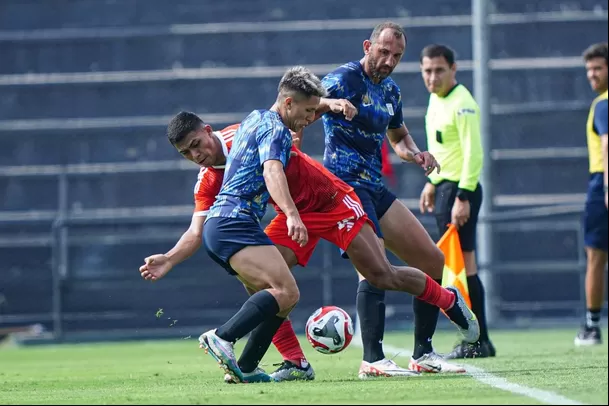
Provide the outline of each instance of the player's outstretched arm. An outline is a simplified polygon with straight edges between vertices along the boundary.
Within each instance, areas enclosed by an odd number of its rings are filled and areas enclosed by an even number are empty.
[[[142,277],[146,280],[155,281],[165,276],[173,267],[182,262],[194,254],[200,247],[202,243],[202,236],[205,218],[204,216],[193,215],[190,227],[181,237],[174,247],[165,254],[156,254],[145,258],[144,263],[139,270]]]
[[[308,236],[306,228],[301,219],[290,193],[282,162],[278,160],[266,160],[263,165],[263,176],[269,193],[273,200],[287,217],[288,235],[303,247],[308,241]]]
[[[428,152],[421,152],[403,122],[399,128],[388,129],[387,136],[394,150],[399,157],[405,161],[410,163],[414,163],[422,167],[425,171],[426,176],[428,176],[436,169],[438,174],[441,170],[440,166],[432,155]]]
[[[316,110],[315,119],[316,120],[326,113],[331,111],[335,113],[341,113],[345,116],[346,120],[351,121],[358,112],[356,107],[347,99],[343,99],[321,98],[318,106]]]

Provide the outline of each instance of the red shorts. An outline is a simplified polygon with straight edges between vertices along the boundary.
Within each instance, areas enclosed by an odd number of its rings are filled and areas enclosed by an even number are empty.
[[[369,220],[362,207],[360,200],[353,191],[344,196],[342,203],[329,212],[301,213],[300,216],[308,232],[308,242],[304,247],[300,247],[288,234],[286,222],[287,218],[283,213],[279,213],[264,230],[273,243],[290,248],[295,254],[299,265],[305,267],[320,239],[327,240],[345,251],[366,222],[374,228],[373,223]]]

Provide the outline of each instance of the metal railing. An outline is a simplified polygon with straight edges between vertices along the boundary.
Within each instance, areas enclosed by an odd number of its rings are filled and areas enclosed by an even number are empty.
[[[44,216],[20,216],[14,219],[6,211],[0,218],[0,224],[11,224],[16,225],[37,224],[48,225],[51,232],[49,236],[32,235],[31,239],[26,235],[19,238],[4,237],[0,239],[0,247],[14,247],[34,245],[51,247],[52,277],[52,307],[49,314],[30,315],[23,317],[16,315],[0,315],[0,322],[9,320],[13,323],[40,322],[51,321],[53,336],[60,339],[63,335],[63,324],[66,318],[78,318],[83,316],[65,314],[62,307],[64,286],[70,279],[70,253],[71,237],[70,232],[74,227],[94,225],[121,224],[162,224],[182,222],[186,228],[192,212],[190,206],[180,206],[76,210],[70,209],[69,182],[72,177],[77,177],[90,173],[82,170],[64,170],[46,174],[58,177],[58,194],[57,211],[48,213]],[[497,262],[479,265],[481,270],[492,270],[487,276],[503,272],[517,272],[522,269],[534,269],[538,272],[552,271],[557,272],[579,272],[583,275],[585,264],[583,238],[579,221],[574,218],[580,216],[582,209],[582,204],[570,204],[566,205],[552,205],[499,212],[480,219],[480,224],[493,224],[496,229],[525,232],[533,230],[543,230],[558,229],[573,231],[577,237],[577,256],[571,261],[555,261],[550,258],[537,261],[521,261]],[[490,288],[488,298],[489,318],[496,323],[501,323],[500,313],[505,310],[530,309],[548,307],[556,309],[573,307],[573,302],[525,303],[510,303],[503,300],[499,295],[493,294]],[[325,246],[321,251],[323,267],[320,271],[306,276],[318,278],[324,303],[333,303],[333,280],[344,272],[333,265],[334,252]],[[101,238],[107,242],[124,243],[125,236],[106,232]],[[434,229],[432,218],[428,216],[420,219],[427,228]],[[165,235],[159,238],[165,241],[175,240],[176,235]],[[569,217],[558,221],[548,221],[558,216]],[[145,236],[132,237],[146,240]],[[578,301],[582,302],[584,298],[580,295]],[[266,217],[273,216],[270,211]],[[147,168],[141,168],[145,171],[153,168]],[[584,293],[581,285],[579,291]]]

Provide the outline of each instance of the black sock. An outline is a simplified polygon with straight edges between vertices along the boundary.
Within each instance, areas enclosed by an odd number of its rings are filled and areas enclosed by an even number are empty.
[[[235,342],[250,332],[266,319],[271,317],[279,312],[279,306],[276,300],[272,294],[265,289],[256,293],[249,298],[238,312],[228,321],[216,330],[216,335],[222,339],[231,342]]]
[[[356,300],[356,307],[361,329],[361,333],[363,345],[363,359],[368,362],[374,362],[385,358],[382,343],[385,325],[385,291],[377,288],[364,280],[359,282]]]
[[[273,337],[281,325],[286,319],[275,315],[267,319],[256,327],[252,332],[242,353],[238,361],[238,364],[242,372],[247,373],[254,371],[263,357],[266,353],[272,342]]]
[[[587,309],[586,318],[586,326],[589,328],[599,328],[600,326],[601,310],[599,309]]]
[[[412,358],[417,359],[424,355],[433,351],[432,338],[436,329],[439,312],[440,309],[436,306],[425,302],[417,298],[413,298],[414,326],[414,348]],[[441,279],[435,281],[441,284]]]
[[[477,317],[480,329],[480,336],[479,341],[489,341],[486,319],[485,308],[485,293],[483,285],[478,275],[477,274],[472,276],[468,276],[467,279],[469,293],[472,309],[471,309],[476,316]]]

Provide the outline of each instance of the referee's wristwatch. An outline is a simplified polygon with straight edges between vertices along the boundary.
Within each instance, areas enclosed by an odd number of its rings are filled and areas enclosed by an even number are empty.
[[[458,189],[456,196],[456,198],[460,200],[461,201],[469,201],[470,193],[468,190],[462,189]]]

